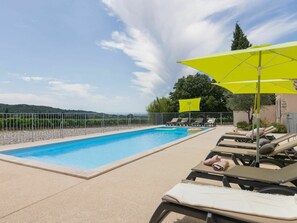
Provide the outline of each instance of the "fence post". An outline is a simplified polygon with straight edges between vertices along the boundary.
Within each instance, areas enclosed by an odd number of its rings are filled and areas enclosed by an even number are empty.
[[[64,136],[64,131],[63,133],[64,125],[64,121],[63,112],[61,115],[61,119],[60,132],[61,135],[60,135],[62,139]]]
[[[86,119],[87,115],[85,112],[85,136],[87,133],[87,129],[86,131],[87,127],[87,117]]]
[[[34,142],[34,131],[33,133],[34,129],[34,125],[33,120],[34,116],[32,112],[31,117],[31,130],[32,138],[32,142]]]
[[[221,126],[223,122],[222,119],[222,112],[220,112],[220,120]]]
[[[102,130],[104,133],[104,112],[103,114],[102,118],[103,116],[101,124],[102,126]]]

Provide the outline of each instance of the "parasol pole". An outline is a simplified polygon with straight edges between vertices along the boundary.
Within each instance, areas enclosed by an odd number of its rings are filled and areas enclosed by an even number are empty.
[[[254,132],[256,119],[257,105],[257,93],[255,93],[254,98],[254,104],[252,114],[253,118],[252,123],[252,129],[251,129],[253,132],[252,136],[252,140],[254,140],[254,136],[255,130]]]
[[[262,51],[259,51],[259,64],[257,69],[258,71],[258,76],[257,93],[257,127],[256,144],[256,167],[258,167],[260,166],[259,161],[259,148],[260,150],[259,141],[260,137],[259,133],[260,123],[260,86],[261,72],[262,66],[261,68]]]
[[[189,109],[188,113],[189,111],[188,115],[189,121],[188,121],[190,124],[191,114],[190,109],[191,111],[190,107],[191,109],[191,102],[188,102],[188,111]]]

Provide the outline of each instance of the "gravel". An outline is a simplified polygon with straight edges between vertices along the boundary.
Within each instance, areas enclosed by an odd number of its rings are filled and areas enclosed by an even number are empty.
[[[128,126],[105,127],[97,128],[86,128],[64,129],[49,129],[45,130],[23,131],[0,131],[0,145],[5,145],[23,143],[28,142],[48,140],[73,136],[85,135],[97,133],[104,133],[112,131],[117,131],[136,128],[143,127],[145,127],[142,125],[132,125]]]

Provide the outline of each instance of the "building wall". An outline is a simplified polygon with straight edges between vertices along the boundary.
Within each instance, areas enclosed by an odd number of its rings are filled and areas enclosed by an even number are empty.
[[[276,122],[276,106],[274,105],[270,105],[268,106],[264,106],[261,108],[260,115],[260,119],[266,123],[271,123]],[[246,112],[239,111],[235,111],[233,112],[234,118],[234,125],[235,127],[237,123],[241,121],[245,121],[248,122],[248,117]]]
[[[287,117],[288,113],[297,113],[297,95],[281,94],[277,94],[276,97],[276,103],[275,105],[265,106],[261,109],[261,118],[262,122],[263,120],[270,123],[277,122],[282,124],[287,125]],[[235,126],[237,122],[242,121],[246,121],[248,122],[247,114],[244,112],[235,111],[233,112],[234,116],[234,124]]]
[[[296,113],[297,111],[297,95],[292,95],[278,94],[280,95],[276,95],[276,118],[277,122],[287,125],[287,114],[290,113]]]

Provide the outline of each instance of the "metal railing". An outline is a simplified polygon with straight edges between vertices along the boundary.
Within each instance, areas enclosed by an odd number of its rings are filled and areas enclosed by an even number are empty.
[[[160,113],[140,114],[118,115],[112,115],[88,113],[0,113],[0,145],[12,144],[37,141],[43,140],[47,140],[72,136],[85,135],[95,133],[103,133],[109,131],[115,131],[132,128],[154,125],[160,125],[165,124],[175,117],[189,117],[193,121],[197,118],[202,117],[206,119],[210,117],[216,118],[218,125],[233,124],[233,113],[223,113],[221,112],[215,113],[193,112],[191,113]]]
[[[131,114],[127,116],[121,115],[101,115],[90,113],[16,113],[0,113],[0,144],[4,145],[9,144],[20,143],[61,138],[71,136],[83,135],[95,133],[102,133],[108,131],[115,131],[123,129],[145,126],[149,125],[148,115],[133,115]]]

